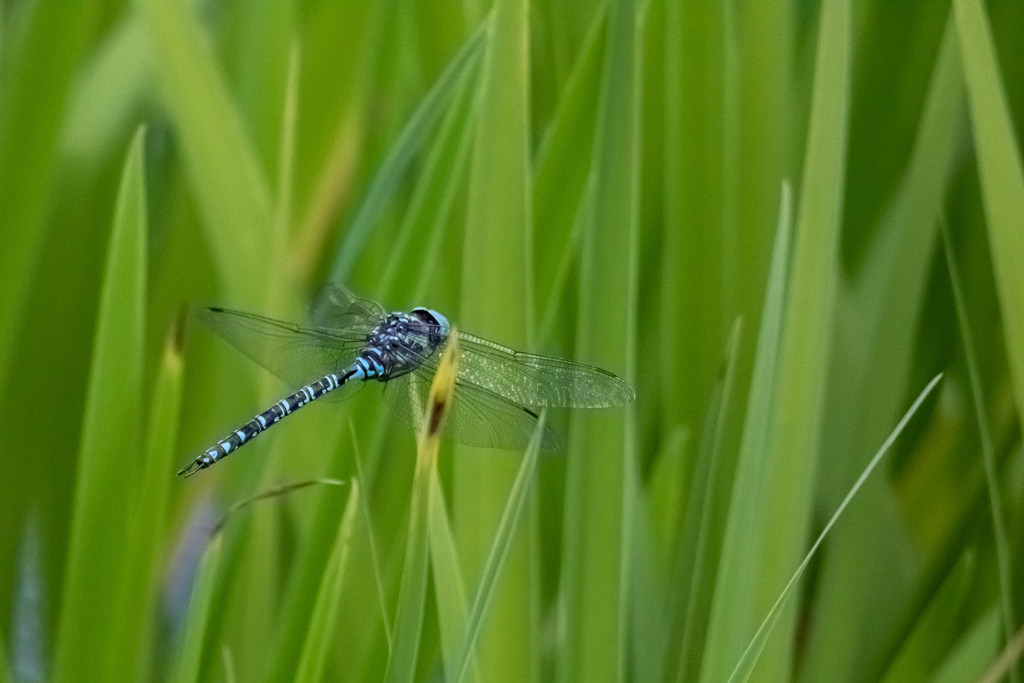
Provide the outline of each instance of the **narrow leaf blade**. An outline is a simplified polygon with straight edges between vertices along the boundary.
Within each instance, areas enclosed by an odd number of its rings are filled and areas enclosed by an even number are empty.
[[[847,2],[830,2],[822,7],[818,30],[814,85],[791,272],[787,292],[768,434],[756,457],[761,462],[759,494],[747,500],[734,494],[730,516],[741,515],[753,526],[743,530],[747,545],[734,545],[740,538],[727,536],[723,551],[725,577],[719,576],[701,679],[716,682],[727,677],[746,642],[755,631],[759,615],[767,611],[801,556],[810,524],[823,411],[839,265],[839,240],[844,193],[850,81],[851,8]],[[774,640],[760,673],[767,680],[790,678],[794,640],[788,636]],[[796,624],[796,609],[789,609],[781,618],[780,630],[789,635]]]
[[[246,135],[241,116],[230,98],[227,87],[208,47],[201,39],[189,5],[171,0],[146,0],[140,3],[140,9],[152,42],[157,71],[165,94],[165,101],[181,142],[186,168],[203,217],[203,226],[220,277],[230,300],[254,302],[254,294],[262,292],[261,280],[267,255],[261,247],[269,238],[271,226],[271,193],[254,149]]]
[[[979,0],[955,0],[953,4],[956,17],[983,201],[1004,333],[1018,415],[1024,415],[1024,271],[1019,267],[1024,261],[1024,232],[1021,228],[1021,220],[1024,215],[1024,171],[1011,113],[1003,86],[994,43],[983,5]]]
[[[143,150],[144,130],[138,130],[131,144],[122,176],[105,269],[86,403],[58,637],[55,680],[62,682],[100,680],[104,658],[96,653],[106,653],[112,645],[110,627],[96,627],[98,616],[111,613],[117,603],[119,579],[124,569],[120,553],[129,539],[121,519],[130,506],[137,476],[132,453],[136,447],[138,406],[141,398],[147,266],[146,259],[146,207]]]
[[[323,575],[319,592],[311,614],[302,653],[294,680],[303,683],[314,683],[323,679],[328,654],[335,642],[334,634],[342,592],[344,587],[350,546],[355,520],[360,508],[360,490],[356,479],[352,479],[349,497],[340,525],[333,550]]]
[[[223,538],[219,533],[208,543],[197,573],[187,614],[184,633],[176,670],[173,679],[176,683],[197,683],[203,659],[203,648],[206,638],[212,600],[216,585],[221,556]]]
[[[143,471],[133,496],[133,504],[128,520],[128,540],[125,546],[118,602],[110,618],[112,633],[107,654],[107,675],[110,680],[130,680],[139,673],[151,652],[151,639],[155,631],[161,575],[159,569],[167,528],[167,518],[171,489],[175,481],[171,475],[178,455],[176,447],[182,395],[183,365],[180,344],[180,321],[176,321],[170,329],[151,400],[146,441],[141,464]]]

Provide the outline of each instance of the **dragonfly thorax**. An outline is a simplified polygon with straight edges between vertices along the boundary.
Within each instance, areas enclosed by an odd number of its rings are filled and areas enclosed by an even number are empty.
[[[413,369],[436,351],[447,336],[449,327],[447,319],[439,313],[423,308],[415,308],[410,313],[394,312],[385,317],[368,333],[366,349],[362,354],[371,364],[366,376],[385,380],[405,373]]]

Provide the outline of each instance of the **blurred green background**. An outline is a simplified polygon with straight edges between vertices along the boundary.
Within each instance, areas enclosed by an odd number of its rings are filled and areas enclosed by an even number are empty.
[[[593,0],[421,0],[417,2],[308,0],[3,0],[0,11],[0,682],[381,680],[926,681],[1020,680],[1024,466],[1019,418],[1024,407],[1024,178],[1019,140],[1024,118],[1024,5],[1013,0],[932,2]],[[194,323],[188,311],[208,302],[300,322],[318,288],[331,279],[396,311],[423,304],[444,312],[458,327],[509,345],[597,364],[630,379],[638,399],[625,409],[549,414],[569,445],[554,457],[443,446],[436,468],[418,467],[414,434],[390,419],[375,388],[344,404],[312,405],[222,464],[184,481],[173,474],[199,451],[296,387],[285,387]],[[343,485],[315,484],[223,515],[231,506],[275,487],[330,478]],[[828,523],[877,452],[883,457],[833,527]]]

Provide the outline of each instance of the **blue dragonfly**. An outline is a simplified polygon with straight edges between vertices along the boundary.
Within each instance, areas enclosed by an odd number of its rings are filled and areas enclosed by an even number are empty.
[[[250,313],[213,307],[201,313],[203,323],[242,353],[293,387],[301,387],[198,455],[179,475],[189,476],[220,461],[293,412],[315,400],[334,401],[349,398],[371,380],[383,383],[384,399],[396,416],[420,432],[430,384],[452,328],[446,317],[436,311],[420,307],[404,312],[387,313],[379,304],[359,298],[336,284],[327,285],[312,306],[309,325],[292,324]],[[593,408],[619,406],[633,401],[636,393],[628,383],[606,370],[566,360],[521,352],[459,331],[458,371],[454,395],[440,437],[467,445],[514,450],[523,450],[535,430],[539,409],[547,407]],[[561,448],[560,436],[545,425],[540,446],[546,451]]]

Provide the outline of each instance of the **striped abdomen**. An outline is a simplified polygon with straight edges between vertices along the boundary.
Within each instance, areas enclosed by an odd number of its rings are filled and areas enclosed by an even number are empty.
[[[189,476],[212,465],[250,441],[269,427],[296,410],[345,384],[348,380],[357,374],[354,369],[350,369],[340,375],[333,373],[327,375],[318,381],[306,386],[275,404],[201,454],[187,467],[180,471],[179,475]]]

